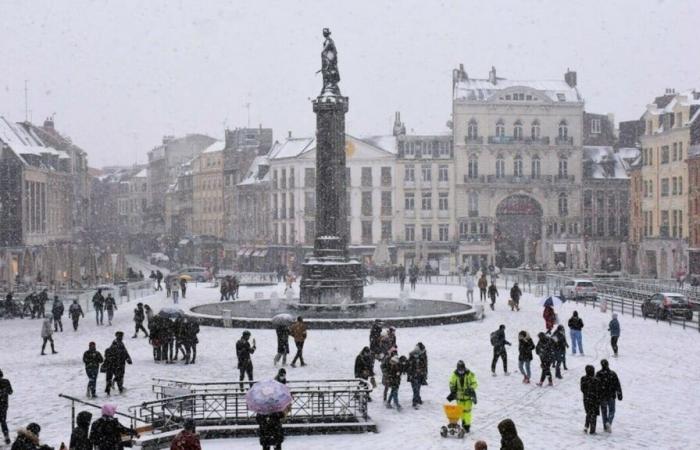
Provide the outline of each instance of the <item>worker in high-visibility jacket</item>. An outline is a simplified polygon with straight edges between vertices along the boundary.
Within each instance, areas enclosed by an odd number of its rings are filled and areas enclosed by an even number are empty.
[[[472,417],[472,408],[477,402],[476,390],[478,386],[477,380],[474,373],[467,369],[464,362],[460,360],[449,381],[450,393],[446,400],[451,401],[456,400],[458,405],[463,406],[462,423],[465,432],[469,433]]]

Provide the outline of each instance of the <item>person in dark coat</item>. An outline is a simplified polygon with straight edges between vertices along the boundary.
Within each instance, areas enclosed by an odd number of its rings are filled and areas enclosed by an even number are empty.
[[[57,297],[59,296],[54,296],[54,299],[52,307],[52,312],[54,323],[54,331],[57,332],[60,330],[61,333],[63,331],[62,322],[62,317],[64,313],[64,306],[62,301]]]
[[[577,311],[574,311],[572,317],[568,320],[568,325],[570,332],[572,350],[572,354],[576,355],[578,349],[580,353],[583,357],[584,353],[582,346],[582,328],[585,326],[582,320],[579,316]]]
[[[524,446],[519,436],[518,436],[516,427],[514,423],[511,419],[503,419],[498,425],[498,430],[501,435],[501,450],[524,450]]]
[[[155,281],[156,279],[157,285],[155,291],[161,291],[162,289],[161,283],[163,279],[163,275],[161,271],[160,270],[156,270],[158,271],[154,274]]]
[[[364,347],[360,353],[356,356],[354,367],[354,377],[371,382],[372,386],[376,386],[376,381],[374,381],[374,362],[375,360],[369,347]],[[368,401],[371,401],[371,397],[368,397]]]
[[[88,350],[83,353],[83,361],[88,379],[87,392],[88,398],[96,398],[96,384],[100,366],[104,361],[102,355],[97,351],[95,342],[90,342]]]
[[[180,278],[179,282],[180,284],[180,288],[183,300],[184,299],[186,298],[187,283],[187,280],[184,278]]]
[[[89,431],[92,418],[92,414],[87,411],[82,411],[77,415],[76,422],[77,426],[73,430],[71,434],[69,446],[70,450],[93,450],[93,446],[89,438]]]
[[[274,378],[274,380],[280,383],[285,384],[287,383],[286,374],[286,369],[282,368],[280,368],[277,374]]]
[[[519,332],[518,339],[519,349],[518,347],[519,354],[518,361],[519,365],[519,369],[524,378],[523,379],[523,383],[528,384],[530,383],[531,375],[531,362],[533,358],[533,351],[535,348],[534,342],[526,331],[523,330]]]
[[[540,359],[542,371],[540,381],[537,385],[541,387],[543,385],[545,378],[548,378],[548,385],[553,386],[551,370],[550,369],[554,359],[554,355],[553,344],[550,337],[549,337],[543,332],[538,333],[538,342],[535,348],[535,350]]]
[[[38,310],[37,317],[45,317],[45,311],[46,303],[49,301],[48,290],[47,288],[44,288],[41,292],[36,298],[37,298],[37,302]]]
[[[109,404],[104,404],[101,410],[102,416],[92,423],[89,437],[90,441],[96,450],[123,450],[122,435],[137,436],[137,433],[132,429],[122,425],[115,416],[116,410],[116,406]]]
[[[94,295],[92,299],[93,306],[95,310],[96,318],[96,325],[103,325],[104,307],[104,297],[102,294],[102,289],[98,289]]]
[[[506,340],[505,333],[505,325],[501,324],[498,329],[491,334],[491,343],[493,347],[493,356],[491,366],[492,375],[496,377],[496,365],[500,357],[503,362],[503,366],[504,374],[509,375],[507,368],[507,358],[506,345],[510,346],[512,344]]]
[[[185,364],[195,364],[198,340],[198,334],[200,330],[199,324],[194,320],[186,318],[183,323],[183,327],[184,339],[183,343],[185,348]]]
[[[118,309],[116,303],[115,299],[113,298],[111,293],[108,293],[105,299],[104,304],[104,308],[107,312],[108,320],[108,325],[111,326],[114,315],[114,311]]]
[[[420,341],[413,350],[409,354],[406,373],[407,373],[407,381],[411,383],[413,393],[412,406],[415,408],[423,404],[420,392],[422,386],[427,384],[428,365],[427,352],[424,346]]]
[[[189,418],[184,420],[184,429],[176,435],[175,439],[171,443],[170,450],[201,450],[201,446],[199,437],[196,432],[195,424],[194,420]]]
[[[610,332],[611,340],[611,346],[614,352],[614,356],[617,357],[618,355],[618,342],[620,335],[621,331],[617,313],[612,313],[612,319],[609,323],[608,331]]]
[[[150,337],[148,331],[144,328],[143,323],[145,319],[145,313],[143,303],[138,303],[137,306],[134,310],[134,317],[133,319],[135,323],[135,333],[131,338],[137,338],[140,330],[144,333],[146,338]]]
[[[569,370],[566,366],[566,350],[569,346],[566,340],[565,330],[563,325],[558,325],[551,338],[554,344],[555,360],[555,377],[562,380],[561,367],[563,366],[564,370]]]
[[[494,282],[492,282],[490,286],[488,288],[488,296],[491,301],[490,305],[491,311],[495,310],[495,305],[496,299],[499,295],[497,288]]]
[[[282,361],[282,365],[286,366],[287,355],[289,352],[289,330],[288,326],[284,325],[279,325],[276,327],[277,345],[277,352],[273,362],[276,367],[281,358]]]
[[[282,422],[286,413],[280,412],[269,414],[256,414],[256,421],[259,426],[259,440],[262,450],[270,450],[273,446],[275,450],[281,450],[284,439],[284,434],[282,426]]]
[[[397,270],[398,274],[398,279],[400,286],[400,290],[403,291],[404,289],[405,282],[406,278],[406,274],[405,269],[403,265],[399,265],[398,269]]]
[[[73,324],[74,331],[77,331],[80,317],[84,317],[84,313],[81,306],[78,304],[78,300],[75,299],[69,308],[69,315],[72,321],[72,326]]]
[[[19,430],[17,434],[17,437],[12,445],[11,450],[53,450],[53,448],[47,445],[41,445],[39,439],[41,428],[37,423],[30,423],[27,427]]]
[[[115,333],[115,339],[109,348],[105,352],[103,370],[106,374],[106,387],[105,391],[107,395],[110,395],[113,379],[117,385],[120,393],[124,392],[124,386],[125,364],[133,364],[130,356],[123,342],[123,332],[119,331]]]
[[[239,370],[239,381],[243,381],[246,375],[247,375],[249,381],[251,381],[250,385],[252,386],[253,374],[253,365],[251,355],[255,352],[256,348],[255,341],[253,340],[252,347],[249,341],[251,335],[250,331],[246,330],[242,333],[242,337],[236,342],[236,353],[238,362],[237,366]]]
[[[9,432],[6,420],[7,420],[7,412],[9,404],[9,396],[13,394],[12,386],[9,380],[5,378],[1,369],[0,371],[0,427],[2,430],[5,444],[9,445],[11,441],[10,442]]]
[[[510,291],[510,298],[512,302],[511,305],[511,311],[515,310],[519,311],[519,301],[522,295],[522,292],[518,285],[518,283],[514,283],[514,284]]]
[[[600,406],[603,424],[606,432],[611,432],[611,428],[615,413],[615,403],[616,399],[622,401],[623,396],[619,379],[616,373],[609,368],[609,362],[604,359],[601,362],[601,368],[596,375],[599,383],[600,393]]]
[[[399,402],[399,398],[398,394],[402,375],[405,364],[405,357],[400,358],[394,351],[389,358],[385,361],[386,385],[390,390],[386,403],[386,407],[390,409],[392,408],[392,401],[399,412],[402,408]]]
[[[596,378],[594,366],[588,364],[585,368],[586,374],[580,379],[580,388],[583,395],[583,402],[586,415],[584,433],[595,434],[596,430],[597,415],[600,413],[600,389],[599,380]]]
[[[383,328],[383,322],[379,319],[375,319],[370,331],[369,340],[369,348],[374,358],[376,358],[381,352],[380,348],[381,336]]]

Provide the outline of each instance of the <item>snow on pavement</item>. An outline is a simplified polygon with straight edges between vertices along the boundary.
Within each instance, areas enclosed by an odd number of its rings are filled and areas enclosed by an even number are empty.
[[[564,323],[577,308],[585,324],[583,332],[584,357],[567,355],[568,369],[552,389],[522,384],[517,369],[517,332],[524,328],[534,337],[545,325],[535,298],[525,294],[520,312],[511,312],[501,299],[482,322],[433,327],[405,328],[397,330],[399,354],[407,354],[419,340],[426,345],[429,359],[428,385],[423,390],[424,405],[418,411],[411,409],[411,389],[404,376],[400,390],[403,412],[383,408],[379,389],[369,407],[371,418],[377,422],[379,432],[366,434],[287,437],[284,449],[384,449],[400,445],[407,449],[472,449],[474,440],[483,439],[496,449],[500,440],[496,425],[506,416],[514,420],[527,449],[563,448],[654,449],[695,449],[700,436],[697,425],[700,415],[700,395],[696,392],[700,379],[700,333],[621,315],[620,358],[612,358],[607,329],[610,315],[580,305],[566,304],[558,311]],[[145,338],[132,339],[134,302],[119,305],[113,326],[96,326],[92,313],[82,320],[78,333],[74,333],[67,318],[63,318],[65,332],[54,334],[58,355],[39,356],[41,320],[0,321],[0,367],[12,382],[15,393],[10,399],[8,423],[12,430],[36,420],[42,427],[41,440],[57,447],[70,438],[70,402],[58,397],[59,392],[85,399],[86,378],[81,360],[89,341],[95,341],[101,353],[110,344],[116,330],[123,330],[134,364],[127,366],[124,395],[114,395],[108,400],[127,413],[127,407],[152,398],[151,377],[160,377],[195,381],[216,380],[238,380],[234,346],[242,330],[202,327],[196,366],[154,364],[150,347]],[[368,343],[368,330],[311,330],[304,349],[308,367],[288,369],[288,379],[353,377],[354,356]],[[607,358],[622,381],[624,400],[618,404],[612,435],[601,431],[596,437],[582,434],[584,416],[579,385],[585,364],[594,364],[598,370],[601,358]],[[472,432],[464,441],[440,438],[439,429],[446,421],[441,408],[448,393],[447,380],[458,359],[463,359],[479,379],[478,404],[474,409]],[[275,330],[252,330],[259,349],[254,356],[256,379],[270,378],[277,372],[272,363],[276,348]],[[488,335],[502,323],[506,325],[506,334],[513,347],[508,347],[509,377],[504,377],[499,363],[497,378],[490,375],[491,349]],[[180,302],[181,308],[218,300],[218,290],[206,284],[188,288],[188,298]],[[416,297],[441,298],[447,291],[462,299],[464,288],[419,284]],[[257,448],[256,438],[204,442],[204,449]],[[368,296],[398,296],[398,285],[375,284],[365,288]],[[172,302],[161,293],[140,300],[156,309]],[[252,298],[254,291],[284,290],[281,285],[270,288],[241,288],[241,298]],[[104,375],[99,375],[97,404],[104,401]],[[533,379],[539,377],[538,361],[533,361]]]

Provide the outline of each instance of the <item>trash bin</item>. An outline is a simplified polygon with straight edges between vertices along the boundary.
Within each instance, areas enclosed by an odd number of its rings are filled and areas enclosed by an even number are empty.
[[[119,297],[127,297],[127,301],[129,301],[129,295],[128,282],[124,281],[122,281],[117,284],[118,286]]]

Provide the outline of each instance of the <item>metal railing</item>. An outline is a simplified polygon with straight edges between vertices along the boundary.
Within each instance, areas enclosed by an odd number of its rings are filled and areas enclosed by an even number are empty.
[[[192,383],[173,380],[155,379],[156,383],[153,388],[159,399],[128,408],[137,420],[149,423],[159,430],[164,431],[180,427],[184,419],[194,419],[198,425],[249,425],[255,423],[255,413],[248,409],[245,396],[250,383],[245,382]],[[341,380],[296,381],[288,383],[293,399],[291,409],[286,418],[286,423],[335,423],[368,422],[367,405],[370,389],[365,380]],[[173,387],[182,392],[190,389],[191,394],[168,397],[167,392],[174,392]]]
[[[70,396],[60,393],[59,397],[67,399],[71,402],[71,429],[75,428],[76,410],[76,404],[82,405],[101,410],[102,406],[92,403]],[[124,417],[128,419],[130,423],[130,427],[135,430],[139,428],[137,423],[139,422],[146,424],[148,423],[137,417],[119,412],[118,411],[114,413],[119,416]]]

